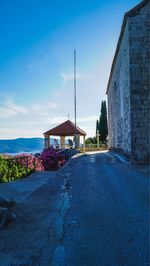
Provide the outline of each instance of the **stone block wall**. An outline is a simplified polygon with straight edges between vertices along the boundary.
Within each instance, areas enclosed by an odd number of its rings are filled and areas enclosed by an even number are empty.
[[[123,151],[128,154],[132,153],[131,152],[131,131],[130,124],[131,126],[130,119],[130,80],[129,57],[129,39],[128,22],[122,39],[122,41],[114,68],[113,73],[109,87],[108,94],[108,120],[109,142],[109,149],[119,149]]]
[[[150,155],[150,77],[150,1],[146,1],[148,2],[134,12],[129,14],[127,18],[123,34],[113,69],[108,90],[108,120],[109,142],[109,149],[120,149],[129,156],[133,162],[143,163],[147,163]]]
[[[150,136],[150,78],[150,42],[150,18],[149,20],[150,12],[150,3],[147,3],[144,7],[139,10],[135,15],[129,18],[129,37],[130,69],[130,78],[131,90],[130,94],[131,108],[131,149],[132,151],[131,156],[133,161],[137,161],[142,163],[147,162],[150,154],[150,144],[149,140]]]

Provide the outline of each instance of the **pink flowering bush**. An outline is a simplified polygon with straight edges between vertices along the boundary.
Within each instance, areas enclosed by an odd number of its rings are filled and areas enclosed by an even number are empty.
[[[64,165],[67,159],[68,159],[63,153],[61,150],[56,150],[52,148],[47,148],[49,149],[44,150],[41,155],[41,158],[43,162],[44,169],[47,170],[57,170]]]
[[[56,150],[52,148],[50,148],[45,150],[40,154],[38,156],[26,154],[23,154],[12,157],[13,156],[3,157],[5,158],[0,157],[0,182],[8,182],[16,180],[25,177],[29,175],[35,171],[40,171],[49,170],[47,171],[53,170],[51,171],[57,170],[63,166],[66,162],[69,157],[63,150]]]
[[[18,163],[23,166],[27,168],[28,168],[28,170],[30,173],[34,171],[43,171],[44,169],[42,159],[41,159],[39,155],[39,157],[32,155],[24,154],[20,154],[22,155],[18,155],[13,158],[16,158]]]

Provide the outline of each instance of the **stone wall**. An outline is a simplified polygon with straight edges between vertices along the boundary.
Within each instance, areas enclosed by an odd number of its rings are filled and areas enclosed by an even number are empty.
[[[129,51],[129,40],[128,21],[123,36],[123,37],[114,68],[113,73],[109,87],[108,94],[108,120],[109,142],[109,149],[119,149],[124,151],[125,153],[130,154],[131,152],[131,131],[130,124],[131,126],[130,119],[130,86]]]
[[[149,12],[150,12],[149,3],[139,10],[135,16],[129,18],[129,30],[130,62],[130,71],[131,93],[131,123],[132,125],[131,130],[132,142],[131,140],[132,154],[132,160],[139,161],[147,162],[150,149],[149,141],[150,131],[149,123],[150,109],[150,92],[149,83],[150,79],[149,68],[149,57],[150,35]]]
[[[145,162],[149,160],[148,159],[150,152],[149,137],[150,139],[150,125],[149,127],[150,119],[150,86],[149,88],[150,80],[149,56],[150,38],[150,22],[149,18],[150,12],[150,5],[149,3],[142,8],[133,16],[129,18],[129,34],[130,70],[131,98],[131,148],[132,152],[131,156],[133,161]]]
[[[148,162],[150,151],[150,142],[149,144],[150,133],[150,64],[149,60],[150,56],[150,23],[149,19],[150,13],[150,4],[147,0],[147,4],[141,7],[134,12],[129,14],[126,21],[125,27],[113,69],[108,90],[108,119],[109,141],[109,148],[114,149],[119,149],[129,155],[133,162],[137,162],[141,163]]]

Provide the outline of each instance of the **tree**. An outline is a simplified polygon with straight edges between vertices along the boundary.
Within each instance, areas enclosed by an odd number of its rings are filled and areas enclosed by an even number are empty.
[[[99,130],[99,121],[97,119],[96,124],[96,136],[97,134],[97,130]]]
[[[90,137],[86,139],[85,144],[96,144],[97,142],[96,138],[95,137],[91,138],[93,137]]]
[[[93,139],[94,138],[90,137],[85,140],[85,144],[93,144]]]
[[[99,127],[100,139],[101,141],[105,141],[107,140],[108,132],[107,117],[107,112],[106,101],[102,101],[101,106],[101,112],[99,122]]]

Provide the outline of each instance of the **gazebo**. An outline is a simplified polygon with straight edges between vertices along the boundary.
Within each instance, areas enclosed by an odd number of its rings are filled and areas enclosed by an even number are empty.
[[[72,121],[68,120],[61,124],[49,130],[44,133],[45,144],[45,148],[49,148],[50,146],[50,136],[59,136],[60,138],[60,148],[64,149],[65,147],[65,137],[71,137],[76,135],[77,143],[77,148],[81,147],[80,146],[80,138],[82,135],[83,139],[84,151],[85,153],[85,139],[86,133],[77,126],[75,128],[75,124]]]

